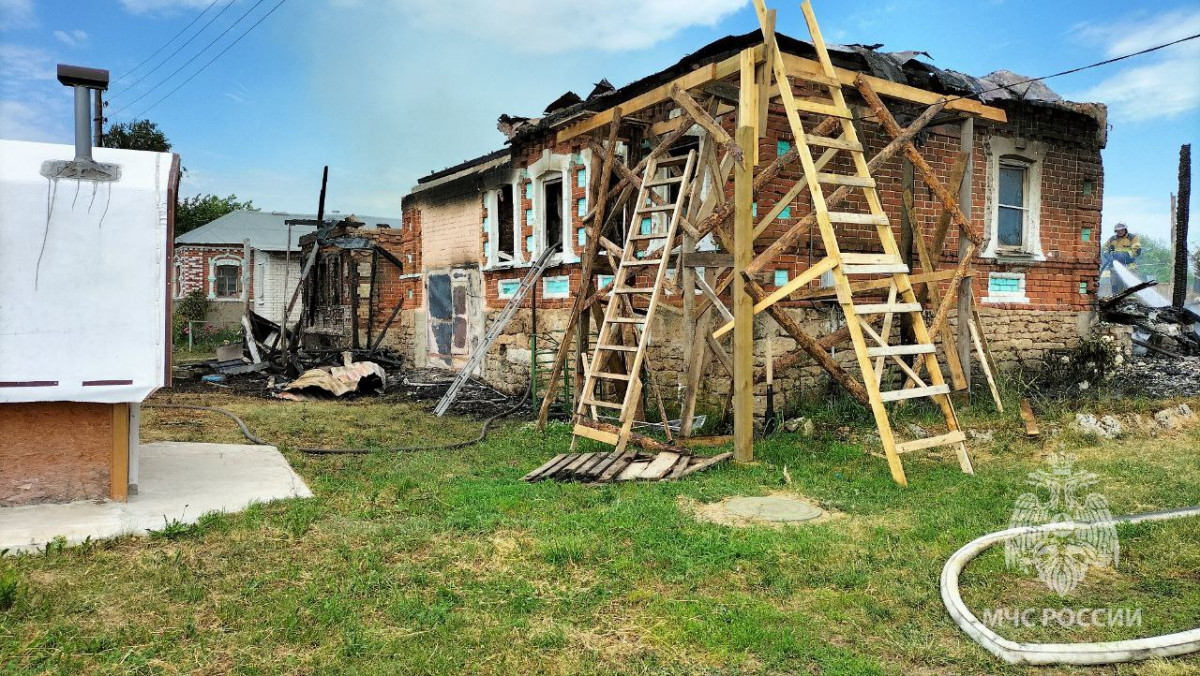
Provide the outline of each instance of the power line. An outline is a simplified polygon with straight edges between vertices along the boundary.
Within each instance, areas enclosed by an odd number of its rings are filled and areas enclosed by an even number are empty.
[[[211,41],[164,79],[123,106],[114,115],[119,114],[164,85],[197,59],[241,22],[255,9],[266,0],[257,0],[250,8]],[[231,4],[237,0],[231,0]]]
[[[1135,52],[1086,65],[1073,68],[1045,76],[1030,78],[1006,85],[994,87],[974,94],[949,97],[946,102],[958,100],[978,98],[986,94],[1002,90],[1010,90],[1015,87],[1026,84],[1043,81],[1107,65],[1167,48],[1181,43],[1200,38],[1200,33],[1192,35]]]
[[[288,0],[279,0],[279,2],[232,42],[195,72],[176,87],[138,114],[134,119],[140,118],[172,95],[188,83],[233,47]]]
[[[189,22],[186,26],[165,42],[144,60],[117,78],[112,84],[116,84],[131,75],[161,52],[175,40],[189,29],[205,14],[216,5],[219,0],[212,0],[212,2]]]
[[[194,34],[178,48],[160,62],[152,69],[148,72],[144,74],[135,81],[110,98],[114,98],[123,94],[131,89],[151,75],[177,55],[189,44],[204,31],[238,0],[231,0],[198,31]]]

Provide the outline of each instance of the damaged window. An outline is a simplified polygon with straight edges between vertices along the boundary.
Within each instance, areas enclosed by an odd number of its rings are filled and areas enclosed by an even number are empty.
[[[563,183],[561,175],[554,175],[553,179],[548,177],[543,184],[542,222],[544,227],[546,247],[550,247],[563,244]]]
[[[497,190],[497,213],[495,217],[495,225],[497,236],[496,250],[498,262],[509,262],[514,260],[516,255],[514,230],[515,224],[514,216],[513,187],[506,186]]]
[[[219,298],[228,298],[239,297],[241,293],[241,273],[240,266],[235,264],[222,264],[216,266],[214,283],[215,289],[215,295]]]
[[[997,228],[998,243],[1000,247],[1019,249],[1023,247],[1025,239],[1025,227],[1028,208],[1026,199],[1028,166],[1024,163],[1006,162],[1001,165],[999,173]]]

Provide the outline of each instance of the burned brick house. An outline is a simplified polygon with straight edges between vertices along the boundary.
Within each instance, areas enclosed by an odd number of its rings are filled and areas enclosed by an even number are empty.
[[[738,72],[726,66],[739,52],[763,44],[756,31],[715,41],[668,68],[618,89],[602,81],[586,98],[568,93],[550,105],[540,119],[501,117],[499,128],[507,137],[506,148],[422,178],[403,201],[403,221],[414,266],[405,277],[404,324],[387,338],[417,364],[459,368],[518,286],[531,265],[548,246],[562,247],[484,362],[481,375],[497,385],[517,391],[528,381],[531,368],[530,339],[534,333],[551,342],[562,336],[572,298],[584,292],[579,261],[588,239],[583,223],[601,166],[588,144],[609,127],[598,112],[623,107],[616,151],[630,166],[671,129],[680,109],[662,90],[704,70],[711,115],[727,130],[733,130]],[[1046,87],[1003,70],[981,78],[931,66],[913,52],[891,53],[856,45],[830,46],[835,66],[934,100],[947,95],[953,102],[916,138],[922,153],[943,181],[959,187],[955,179],[965,174],[962,205],[985,239],[976,256],[972,281],[975,304],[996,361],[1002,365],[1040,358],[1047,350],[1071,345],[1090,327],[1098,277],[1106,116],[1104,105],[1066,102]],[[937,229],[936,218],[912,215],[936,213],[941,204],[919,183],[913,188],[911,167],[898,155],[873,171],[891,226],[911,252],[912,238],[904,228]],[[653,334],[654,368],[667,391],[682,381],[693,336],[681,313],[691,302],[678,294],[668,297]],[[767,242],[809,212],[805,194],[780,203],[802,176],[798,167],[788,167],[762,192],[754,206],[756,220],[770,218],[756,229],[756,242]],[[778,289],[820,257],[820,242],[811,235],[757,277],[766,290]],[[764,163],[788,152],[792,139],[782,106],[770,104],[758,145]],[[800,321],[832,331],[840,317],[829,300],[792,300],[787,305]],[[698,242],[688,265],[703,282],[729,261],[710,236]],[[868,153],[878,152],[890,140],[863,101],[849,100]],[[955,267],[960,249],[958,233],[943,227],[935,245],[941,269]],[[779,35],[780,50],[799,63],[814,56],[812,44]],[[775,376],[810,386],[821,371],[798,359],[795,368]],[[838,234],[844,251],[868,250],[867,239],[850,226]],[[630,225],[630,213],[613,218],[612,241],[620,245]],[[969,131],[960,112],[971,106],[994,112],[973,118]],[[710,383],[719,391],[728,374],[710,364]],[[795,349],[795,343],[780,336],[775,355]],[[597,287],[611,270],[597,270]],[[904,124],[905,106],[894,108]],[[806,126],[821,118],[806,114]],[[732,195],[732,182],[720,187]],[[904,208],[906,190],[913,202]]]

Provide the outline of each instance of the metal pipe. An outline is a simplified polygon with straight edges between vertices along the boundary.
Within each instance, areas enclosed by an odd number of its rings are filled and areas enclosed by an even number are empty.
[[[91,125],[92,119],[90,89],[83,85],[74,85],[75,146],[76,152],[75,163],[93,163]]]

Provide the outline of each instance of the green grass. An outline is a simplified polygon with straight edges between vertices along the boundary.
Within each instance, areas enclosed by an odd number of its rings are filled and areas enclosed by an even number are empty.
[[[157,396],[157,400],[220,405],[240,414],[257,434],[278,444],[318,497],[256,506],[238,515],[207,515],[194,527],[166,523],[157,536],[50,549],[45,555],[0,560],[0,590],[11,589],[11,608],[0,611],[0,673],[718,674],[1091,673],[1006,666],[967,639],[948,618],[937,591],[941,565],[954,550],[983,533],[1005,528],[1027,475],[1062,445],[1078,455],[1080,466],[1098,475],[1115,514],[1200,503],[1200,429],[1170,436],[1097,443],[1068,433],[1038,443],[1023,439],[1014,405],[999,416],[987,404],[961,410],[967,426],[994,431],[994,442],[973,446],[977,475],[963,476],[950,454],[906,457],[910,488],[894,486],[883,461],[863,454],[872,432],[869,416],[846,405],[813,409],[819,432],[812,440],[782,434],[756,445],[756,465],[722,466],[675,483],[596,486],[519,482],[521,475],[569,445],[569,429],[556,424],[543,436],[521,421],[503,424],[484,445],[449,451],[312,458],[290,450],[297,445],[384,447],[466,439],[477,433],[477,421],[434,418],[405,403],[289,403],[218,396]],[[1141,606],[1145,635],[1200,626],[1200,522],[1178,521],[1121,529],[1122,566],[1095,574],[1068,600],[1071,606]],[[799,493],[839,513],[837,518],[806,527],[737,529],[694,520],[687,505],[780,491]],[[963,576],[964,595],[971,606],[1063,604],[1039,583],[1005,569],[1001,549],[983,555]],[[142,439],[239,442],[237,428],[220,416],[177,410],[146,410]],[[1126,630],[1020,632],[1004,634],[1020,640],[1101,640],[1130,637]],[[1126,666],[1101,673],[1158,674],[1200,673],[1196,657]],[[913,406],[900,413],[901,421],[933,421],[928,410]],[[1049,431],[1069,418],[1043,418]],[[785,465],[794,483],[782,483]]]

